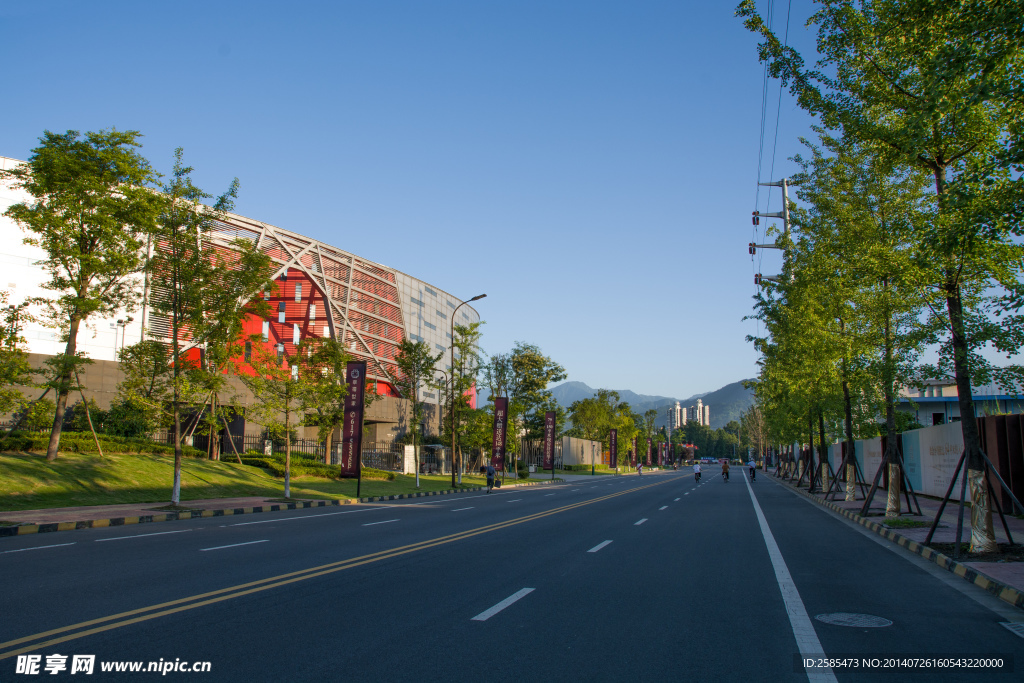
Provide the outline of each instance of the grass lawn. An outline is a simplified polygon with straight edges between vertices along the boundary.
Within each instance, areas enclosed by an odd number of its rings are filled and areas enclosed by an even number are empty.
[[[173,479],[173,457],[153,454],[107,455],[104,459],[94,454],[64,453],[50,464],[43,455],[23,453],[0,453],[0,511],[127,503],[165,503],[169,501]],[[257,496],[279,498],[283,495],[283,479],[272,476],[263,469],[224,461],[183,458],[181,502],[199,499]],[[361,496],[386,496],[452,488],[450,476],[420,475],[421,487],[416,489],[414,476],[398,474],[394,481],[363,480]],[[304,476],[291,478],[292,498],[334,499],[355,498],[356,480],[335,480]],[[476,475],[463,477],[463,487],[485,486],[485,478]]]

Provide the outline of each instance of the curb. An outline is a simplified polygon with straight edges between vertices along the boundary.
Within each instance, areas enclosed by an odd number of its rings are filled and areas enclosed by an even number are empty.
[[[985,590],[1017,608],[1024,609],[1024,592],[1009,586],[974,569],[966,566],[916,541],[911,540],[880,524],[871,521],[830,502],[821,499],[776,478],[776,482],[784,485],[800,495],[849,519],[881,536]]]
[[[208,510],[195,510],[148,515],[37,524],[25,524],[0,527],[0,538],[22,536],[31,534],[96,528],[100,528],[204,518],[252,514],[355,504],[381,502],[486,490],[486,487],[480,486],[472,488],[455,489],[384,496],[364,497],[357,499],[321,500],[261,505],[249,507]],[[550,480],[538,482],[525,482],[509,484],[508,488],[549,484]]]

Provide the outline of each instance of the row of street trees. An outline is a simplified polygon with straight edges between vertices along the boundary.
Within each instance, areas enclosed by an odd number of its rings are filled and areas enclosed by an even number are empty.
[[[809,65],[798,51],[779,40],[758,15],[753,0],[743,0],[737,11],[749,29],[761,35],[760,54],[770,74],[789,86],[799,105],[817,118],[817,141],[805,141],[807,156],[797,156],[800,208],[793,207],[794,229],[781,282],[768,285],[756,299],[755,314],[765,325],[765,335],[753,340],[763,359],[755,391],[767,430],[777,442],[816,441],[820,447],[839,430],[852,454],[854,438],[889,434],[882,464],[890,469],[889,515],[898,514],[898,487],[902,479],[895,435],[906,427],[895,408],[901,387],[950,374],[956,381],[972,502],[972,551],[996,551],[972,388],[993,381],[1018,388],[1024,373],[1018,365],[996,366],[981,352],[987,348],[1011,358],[1024,343],[1022,221],[1024,214],[1024,102],[1020,91],[1024,69],[1024,34],[1020,33],[1021,2],[914,0],[819,0],[808,25],[817,28],[818,60]],[[938,363],[923,366],[920,354],[937,347]],[[854,472],[847,462],[847,495],[852,497]]]
[[[215,435],[232,415],[238,397],[229,394],[228,374],[237,375],[257,399],[247,416],[266,427],[269,433],[286,436],[285,497],[290,496],[290,436],[294,423],[316,426],[330,453],[330,436],[341,423],[345,393],[344,368],[349,357],[342,345],[331,339],[306,340],[289,357],[281,344],[270,352],[259,337],[246,338],[242,329],[248,316],[268,317],[274,264],[249,241],[238,240],[225,250],[210,241],[211,223],[232,209],[238,188],[237,178],[216,200],[194,185],[180,149],[176,150],[173,171],[165,183],[141,154],[138,131],[114,131],[45,133],[26,164],[3,173],[4,178],[31,195],[31,201],[15,204],[5,212],[28,232],[27,242],[44,250],[49,296],[31,300],[43,322],[60,332],[66,350],[48,360],[43,386],[56,395],[46,458],[56,459],[69,396],[81,390],[80,369],[90,361],[78,348],[79,332],[96,318],[134,310],[166,320],[168,343],[148,339],[125,347],[119,355],[125,379],[119,387],[121,412],[129,411],[151,431],[164,426],[172,431],[175,457],[171,503],[179,503],[185,418]],[[33,384],[24,355],[18,348],[17,325],[12,322],[0,340],[0,379],[6,387]],[[0,409],[16,409],[21,394],[14,388],[0,392]]]

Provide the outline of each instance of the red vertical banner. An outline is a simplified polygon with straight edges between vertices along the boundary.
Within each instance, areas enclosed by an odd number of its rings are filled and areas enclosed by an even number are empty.
[[[611,429],[609,433],[609,453],[610,467],[617,467],[617,429]]]
[[[344,417],[342,435],[342,447],[340,467],[342,476],[358,476],[360,472],[361,458],[361,446],[363,426],[364,396],[366,380],[366,362],[360,361],[349,361],[346,367],[346,376],[347,392],[344,404]]]
[[[633,448],[631,453],[630,466],[635,467],[637,462],[638,442],[637,438],[635,436],[632,443]]]
[[[508,398],[494,398],[494,415],[492,449],[492,456],[491,461],[494,468],[499,471],[503,471],[504,466],[506,443],[506,431],[508,415]]]
[[[543,460],[542,469],[554,469],[554,447],[556,428],[556,413],[552,411],[545,412],[545,422]]]
[[[651,465],[651,453],[652,443],[651,439],[647,439],[647,445],[645,466],[650,467]]]

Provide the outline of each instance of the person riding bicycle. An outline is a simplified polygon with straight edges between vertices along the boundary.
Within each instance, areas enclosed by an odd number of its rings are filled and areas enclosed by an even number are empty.
[[[747,464],[749,470],[751,481],[754,481],[756,476],[756,465],[754,461],[750,460]]]
[[[486,468],[487,493],[490,493],[493,488],[495,483],[496,471],[492,464],[489,463]]]
[[[695,462],[693,467],[695,482],[699,482],[701,477],[701,467],[699,462]]]
[[[723,460],[722,465],[722,474],[724,481],[729,482],[729,472],[730,466],[728,460]]]

